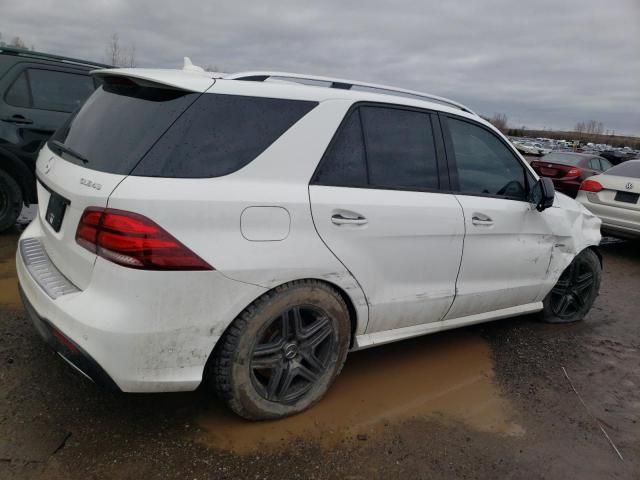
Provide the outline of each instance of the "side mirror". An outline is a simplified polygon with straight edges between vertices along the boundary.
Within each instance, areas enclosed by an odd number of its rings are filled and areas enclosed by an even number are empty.
[[[541,177],[534,185],[530,193],[530,203],[540,212],[552,206],[554,201],[555,191],[553,183],[551,179],[546,177]]]

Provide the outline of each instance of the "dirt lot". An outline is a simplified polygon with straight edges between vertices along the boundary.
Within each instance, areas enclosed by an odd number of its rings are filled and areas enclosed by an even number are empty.
[[[613,242],[602,246],[605,273],[600,297],[585,322],[568,326],[543,325],[524,317],[435,335],[352,354],[341,376],[324,401],[307,413],[278,422],[248,423],[233,416],[205,392],[141,395],[104,393],[82,378],[44,345],[25,317],[17,297],[14,258],[18,229],[0,238],[0,478],[66,479],[71,478],[289,478],[579,478],[583,479],[640,478],[640,324],[637,311],[640,288],[640,244]],[[565,377],[563,366],[587,407],[583,405]],[[601,430],[598,421],[622,455],[622,461]]]

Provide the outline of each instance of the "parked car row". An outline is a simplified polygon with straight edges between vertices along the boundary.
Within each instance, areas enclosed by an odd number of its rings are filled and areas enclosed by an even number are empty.
[[[511,141],[518,151],[524,155],[533,156],[543,156],[552,152],[571,152],[589,154],[603,157],[610,161],[611,164],[616,165],[627,160],[640,157],[640,150],[634,150],[629,147],[613,147],[607,144],[582,143],[578,140],[559,140],[548,138],[510,137]]]
[[[526,142],[522,142],[514,141],[513,143],[517,150],[521,153],[526,155],[543,156],[548,154],[552,152],[552,149],[544,146],[540,143]]]

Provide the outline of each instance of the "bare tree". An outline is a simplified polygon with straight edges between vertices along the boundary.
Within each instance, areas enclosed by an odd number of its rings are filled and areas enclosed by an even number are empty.
[[[507,115],[504,113],[495,113],[490,119],[489,117],[489,122],[491,123],[497,128],[502,131],[505,131],[507,128]]]
[[[11,41],[9,45],[9,46],[17,48],[26,49],[28,49],[27,45],[19,36],[15,36]]]
[[[10,42],[3,41],[2,39],[2,35],[0,32],[0,47],[6,46],[11,47],[23,49],[29,49],[34,50],[34,46],[32,43],[31,47],[28,47],[26,43],[20,36],[14,36]]]
[[[122,47],[117,33],[113,33],[109,40],[105,52],[105,62],[113,66],[120,67],[134,67],[136,64],[135,58],[136,54],[136,48],[135,43],[131,43],[128,47]]]

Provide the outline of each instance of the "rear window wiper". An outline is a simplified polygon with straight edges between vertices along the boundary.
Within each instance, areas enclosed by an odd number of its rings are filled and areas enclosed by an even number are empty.
[[[55,147],[64,152],[80,160],[85,164],[89,163],[89,160],[79,153],[67,146],[63,143],[57,140],[51,140],[51,142]]]

